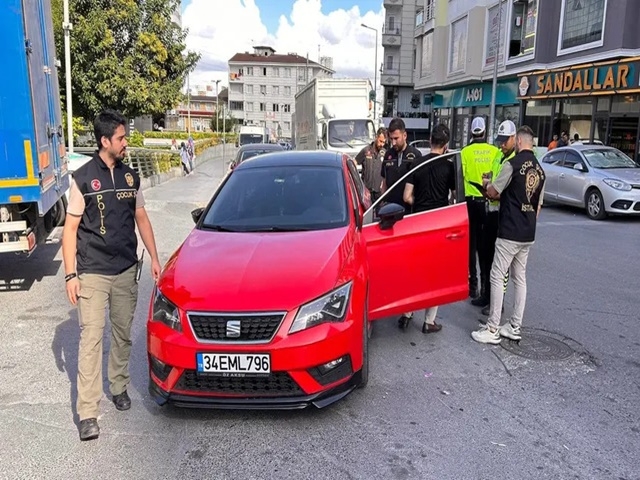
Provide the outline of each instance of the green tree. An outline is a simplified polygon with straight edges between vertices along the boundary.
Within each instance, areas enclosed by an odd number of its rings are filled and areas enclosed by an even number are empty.
[[[71,51],[73,102],[74,114],[91,120],[102,108],[115,108],[131,119],[140,115],[161,113],[173,108],[182,98],[181,90],[187,74],[196,67],[200,54],[186,51],[185,42],[187,32],[171,21],[171,15],[179,5],[179,0],[70,0],[70,20],[73,25],[71,36]],[[59,70],[61,94],[65,95],[63,0],[52,0],[57,57],[62,61],[64,67]]]
[[[232,132],[234,127],[239,121],[228,111],[221,109],[218,113],[218,117],[213,117],[210,122],[210,129],[215,132],[220,133],[227,133]],[[220,132],[217,132],[216,127],[219,127]],[[226,121],[224,117],[226,113]]]

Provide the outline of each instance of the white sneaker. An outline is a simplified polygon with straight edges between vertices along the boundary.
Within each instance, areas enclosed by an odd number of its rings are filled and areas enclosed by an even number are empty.
[[[500,327],[499,331],[499,335],[506,338],[517,341],[521,340],[521,327],[514,327],[509,321]]]
[[[480,329],[471,333],[472,338],[479,343],[498,344],[501,342],[501,338],[498,329],[493,333],[487,326],[481,326]]]

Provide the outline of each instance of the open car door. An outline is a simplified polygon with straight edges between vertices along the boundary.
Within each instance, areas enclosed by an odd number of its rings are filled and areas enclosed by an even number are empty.
[[[362,231],[367,247],[369,270],[369,319],[374,320],[463,300],[468,297],[468,286],[469,232],[467,211],[464,194],[460,156],[458,152],[444,154],[456,166],[456,202],[445,207],[413,214],[396,215],[397,220],[380,220],[377,215],[387,196],[396,188],[404,190],[406,175],[388,190],[365,212]],[[415,171],[425,167],[433,159],[417,166]],[[386,205],[385,210],[393,209],[393,205]]]

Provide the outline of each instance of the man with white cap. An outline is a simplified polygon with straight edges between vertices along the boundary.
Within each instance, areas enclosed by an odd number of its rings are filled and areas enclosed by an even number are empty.
[[[483,230],[482,241],[482,250],[480,258],[486,272],[490,272],[494,257],[495,251],[495,245],[498,233],[500,200],[490,200],[489,202],[487,215]],[[490,171],[483,175],[483,179],[497,179],[504,164],[506,162],[515,156],[515,145],[516,125],[510,120],[505,120],[500,125],[497,132],[497,142],[500,146],[501,154],[495,158]],[[489,315],[489,308],[491,288],[485,288],[485,300],[487,304],[482,311],[482,315]],[[504,287],[503,291],[506,292],[509,276],[508,271],[504,278]]]
[[[488,304],[485,293],[489,286],[489,270],[483,268],[483,263],[480,258],[483,225],[486,221],[487,201],[481,189],[483,174],[490,171],[495,158],[500,155],[500,150],[496,147],[487,143],[485,139],[486,125],[483,117],[479,116],[472,120],[471,128],[472,138],[470,143],[461,150],[461,155],[464,181],[465,195],[467,206],[469,222],[469,292],[473,305],[483,307]],[[477,262],[480,266],[481,293],[478,297],[478,281]]]

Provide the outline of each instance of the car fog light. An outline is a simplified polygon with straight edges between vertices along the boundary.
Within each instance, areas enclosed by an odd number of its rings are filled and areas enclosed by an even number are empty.
[[[318,368],[323,375],[332,370],[340,365],[346,360],[347,356],[346,355],[344,356],[339,358],[319,366]]]
[[[149,358],[150,368],[152,372],[160,381],[164,382],[167,378],[172,369],[172,367],[166,364],[155,357],[149,353]]]

